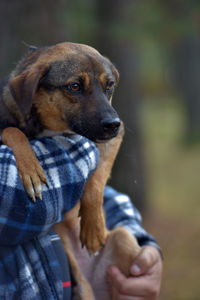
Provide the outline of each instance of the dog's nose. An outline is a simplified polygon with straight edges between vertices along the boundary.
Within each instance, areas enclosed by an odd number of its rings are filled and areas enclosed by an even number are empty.
[[[104,132],[109,133],[116,133],[119,128],[121,123],[119,118],[106,118],[101,121],[101,125],[103,126]]]

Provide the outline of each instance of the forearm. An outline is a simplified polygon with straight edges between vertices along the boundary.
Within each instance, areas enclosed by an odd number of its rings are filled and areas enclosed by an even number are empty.
[[[105,187],[104,205],[106,220],[108,229],[112,229],[116,227],[123,226],[133,234],[137,239],[140,246],[151,245],[155,247],[160,250],[160,249],[155,239],[149,234],[145,230],[142,225],[142,221],[141,216],[138,210],[133,206],[129,197],[125,194],[119,193],[110,187]]]
[[[98,152],[94,144],[89,142],[88,140],[79,136],[74,136],[67,138],[62,137],[54,138],[49,138],[32,141],[32,146],[45,172],[48,184],[48,187],[44,186],[42,194],[44,200],[37,199],[36,203],[32,202],[25,191],[18,174],[13,153],[7,146],[0,146],[0,240],[0,244],[4,244],[8,245],[23,242],[32,238],[51,228],[54,224],[61,221],[64,213],[73,207],[80,198],[86,181],[96,167],[98,160]]]

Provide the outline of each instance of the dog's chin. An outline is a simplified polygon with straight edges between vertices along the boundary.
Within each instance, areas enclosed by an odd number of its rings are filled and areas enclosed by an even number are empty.
[[[110,140],[116,137],[118,133],[117,133],[110,135],[111,134],[107,135],[106,135],[94,138],[95,139],[91,139],[93,142],[98,143],[105,143]]]

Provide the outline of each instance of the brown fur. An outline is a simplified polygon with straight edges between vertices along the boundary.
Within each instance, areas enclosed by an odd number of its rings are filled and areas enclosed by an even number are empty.
[[[35,197],[42,198],[42,184],[46,182],[45,175],[30,146],[27,138],[63,133],[78,133],[96,142],[100,152],[100,162],[95,172],[87,182],[80,202],[75,209],[65,215],[63,222],[55,226],[63,241],[65,249],[68,254],[77,285],[76,294],[78,299],[94,299],[91,288],[87,281],[83,276],[78,266],[74,251],[81,253],[78,235],[82,244],[92,253],[96,252],[106,241],[106,246],[101,252],[100,258],[94,264],[95,268],[103,271],[103,279],[108,263],[116,263],[127,276],[130,265],[139,249],[134,238],[124,229],[117,229],[109,233],[106,228],[102,206],[104,187],[110,175],[112,167],[123,137],[123,125],[120,121],[116,112],[111,105],[113,91],[119,80],[119,73],[108,59],[100,55],[98,51],[86,45],[67,43],[62,43],[54,46],[31,50],[19,63],[8,79],[1,87],[0,96],[0,104],[2,109],[0,113],[0,127],[2,131],[2,142],[10,147],[14,152],[19,173],[26,189],[31,198],[35,201]],[[77,220],[78,211],[80,216],[80,224]],[[110,258],[104,263],[105,257]],[[119,241],[123,240],[123,247]],[[72,242],[75,237],[76,243]],[[75,243],[79,246],[74,248]],[[90,280],[91,273],[87,278]],[[99,298],[98,293],[94,296]]]

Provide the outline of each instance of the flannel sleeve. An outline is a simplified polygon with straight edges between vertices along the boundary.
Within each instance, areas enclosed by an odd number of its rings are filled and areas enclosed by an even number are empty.
[[[44,186],[42,194],[43,200],[37,199],[36,203],[32,202],[25,191],[17,171],[15,160],[13,153],[7,146],[1,144],[0,151],[0,245],[15,245],[29,240],[44,233],[52,227],[52,225],[61,221],[65,212],[71,209],[77,202],[80,198],[86,182],[89,177],[95,169],[98,163],[99,153],[94,143],[78,135],[72,135],[68,137],[61,136],[50,138],[43,138],[31,141],[32,147],[45,172],[48,184],[48,187]]]
[[[106,222],[108,229],[112,229],[120,226],[124,227],[135,236],[140,246],[151,245],[155,247],[160,250],[159,246],[153,236],[146,232],[146,231],[142,226],[142,220],[141,216],[139,212],[132,203],[130,199],[127,195],[120,193],[106,185],[104,193],[104,207],[106,218]]]

